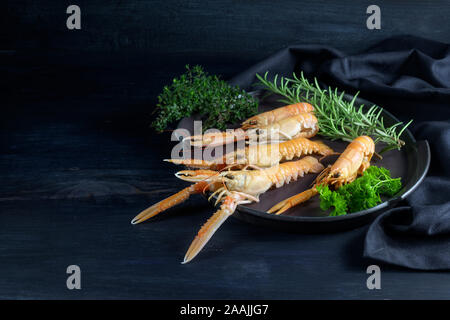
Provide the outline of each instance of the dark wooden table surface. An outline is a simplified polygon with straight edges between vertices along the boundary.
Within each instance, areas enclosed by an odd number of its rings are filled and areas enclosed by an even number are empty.
[[[124,57],[109,61],[107,56],[94,56],[89,63],[68,64],[56,56],[35,57],[33,61],[18,55],[4,55],[0,67],[4,76],[0,83],[6,94],[2,101],[0,169],[0,298],[68,298],[210,299],[223,298],[254,299],[347,299],[450,298],[450,274],[441,272],[419,272],[381,264],[381,290],[368,290],[366,268],[375,262],[362,258],[363,242],[367,227],[336,234],[308,235],[285,233],[246,224],[231,218],[221,228],[200,255],[189,265],[180,264],[186,250],[199,228],[213,210],[205,200],[198,196],[149,223],[132,226],[129,221],[139,211],[186,186],[173,176],[175,168],[161,161],[170,155],[169,134],[155,135],[148,126],[154,97],[164,83],[187,63],[201,62],[216,72],[228,76],[248,66],[252,61],[204,56],[193,58],[176,56],[152,57],[138,61]],[[67,290],[66,285],[66,267],[74,264],[81,267],[81,290]]]

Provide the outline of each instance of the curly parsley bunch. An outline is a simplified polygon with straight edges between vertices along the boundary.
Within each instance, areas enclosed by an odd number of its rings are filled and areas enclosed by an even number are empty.
[[[162,93],[158,97],[157,110],[158,114],[152,125],[159,133],[167,128],[169,124],[197,113],[202,116],[203,124],[203,130],[214,128],[225,130],[228,124],[239,122],[257,113],[258,105],[258,101],[243,90],[236,86],[231,86],[217,76],[206,73],[201,66],[197,66],[191,67],[187,64],[186,72],[178,78],[175,78],[170,86],[165,86]]]
[[[402,186],[400,178],[391,178],[390,171],[382,167],[371,166],[365,171],[363,175],[347,185],[344,185],[335,191],[331,191],[327,185],[320,185],[316,187],[320,195],[320,207],[323,211],[333,208],[329,216],[336,216],[359,211],[374,207],[381,202],[381,195],[389,196],[393,196],[400,190]]]

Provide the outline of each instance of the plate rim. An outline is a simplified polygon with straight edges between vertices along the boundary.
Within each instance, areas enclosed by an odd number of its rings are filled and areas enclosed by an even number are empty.
[[[310,222],[315,223],[332,222],[336,222],[355,219],[365,216],[368,216],[373,213],[395,206],[396,203],[407,198],[422,182],[428,172],[431,160],[431,154],[429,144],[427,140],[421,140],[417,141],[414,136],[408,128],[406,128],[403,133],[408,135],[414,145],[410,147],[414,147],[417,151],[419,143],[424,143],[426,152],[425,153],[425,162],[424,169],[420,174],[418,178],[411,187],[404,191],[401,195],[393,197],[371,208],[356,212],[338,216],[324,216],[318,217],[281,215],[269,214],[260,210],[253,209],[242,205],[237,206],[236,211],[237,211],[268,220],[273,220],[283,222]],[[379,106],[383,111],[382,112],[389,116],[395,121],[400,122],[400,120],[390,112],[383,107]],[[356,100],[359,103],[365,105],[375,105],[371,102],[358,96]],[[355,95],[345,94],[344,97],[351,100]],[[257,94],[253,90],[250,94]]]

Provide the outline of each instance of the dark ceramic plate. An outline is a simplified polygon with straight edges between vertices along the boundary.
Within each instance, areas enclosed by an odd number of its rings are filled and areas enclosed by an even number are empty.
[[[396,150],[385,152],[382,160],[377,160],[375,156],[372,161],[373,165],[382,166],[390,170],[393,177],[401,177],[403,187],[398,194],[391,198],[386,198],[381,204],[369,209],[341,216],[334,217],[328,216],[329,212],[319,209],[319,200],[317,196],[302,204],[290,209],[280,216],[269,214],[265,212],[275,204],[291,196],[299,193],[309,188],[316,175],[311,173],[299,180],[277,189],[273,189],[260,196],[260,202],[238,206],[233,216],[239,219],[250,223],[292,231],[305,232],[331,232],[354,228],[369,222],[384,211],[395,206],[399,202],[404,199],[417,188],[424,178],[428,170],[430,162],[430,153],[428,141],[416,141],[409,130],[405,130],[401,137],[405,144],[400,151]],[[274,97],[262,99],[260,111],[266,111],[281,106]],[[323,141],[337,152],[342,152],[348,143],[340,141],[330,141],[318,136],[313,139],[319,139]],[[382,115],[387,126],[400,121],[384,109]],[[186,119],[180,122],[179,127],[189,129],[193,128],[191,119]],[[338,156],[334,156],[326,159],[322,162],[325,166],[334,162]],[[358,98],[355,103],[370,106],[374,104]],[[381,151],[382,146],[377,145],[376,151]],[[349,95],[346,99],[352,99]]]

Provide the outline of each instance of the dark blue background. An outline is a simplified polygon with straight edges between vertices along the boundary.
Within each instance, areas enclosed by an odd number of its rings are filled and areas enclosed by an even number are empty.
[[[1,94],[0,161],[0,298],[288,298],[450,298],[449,275],[438,272],[417,272],[382,264],[382,290],[371,291],[366,288],[366,267],[374,262],[362,258],[363,240],[367,227],[339,234],[305,235],[283,233],[252,226],[230,218],[194,262],[186,265],[179,264],[190,242],[200,226],[213,211],[199,196],[151,222],[136,226],[130,226],[130,219],[139,211],[185,186],[172,175],[176,169],[160,160],[170,155],[169,134],[157,135],[148,127],[156,96],[164,84],[181,72],[186,63],[200,63],[210,72],[220,74],[227,78],[285,46],[295,43],[326,44],[353,54],[388,36],[407,33],[447,42],[450,38],[449,1],[378,1],[382,15],[382,30],[367,30],[365,24],[368,1],[83,1],[45,1],[3,1],[0,5],[0,90]],[[66,266],[77,263],[82,269],[82,291],[66,290]],[[80,5],[82,14],[82,30],[72,31],[66,29],[66,7],[71,4]]]

